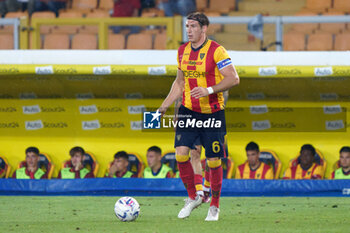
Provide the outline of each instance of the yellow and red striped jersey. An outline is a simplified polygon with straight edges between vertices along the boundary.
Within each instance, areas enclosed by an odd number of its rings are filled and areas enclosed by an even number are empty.
[[[190,92],[194,87],[203,87],[205,88],[213,86],[221,82],[223,76],[220,72],[220,70],[232,64],[232,62],[226,50],[220,45],[214,41],[207,39],[203,44],[203,45],[196,49],[192,48],[190,41],[182,45],[178,50],[178,54],[177,58],[178,62],[178,68],[184,73],[185,83],[183,94],[182,105],[191,110],[196,112],[210,114],[224,109],[224,100],[222,92],[209,95],[209,96],[198,99],[191,97]]]
[[[323,170],[321,166],[315,163],[313,163],[313,165],[307,170],[302,169],[299,163],[297,166],[290,167],[285,171],[283,179],[320,179],[322,178]]]
[[[273,171],[271,167],[267,164],[263,162],[261,162],[260,166],[255,170],[251,170],[251,169],[247,160],[246,162],[238,166],[236,171],[235,178],[238,179],[273,179],[274,177]]]

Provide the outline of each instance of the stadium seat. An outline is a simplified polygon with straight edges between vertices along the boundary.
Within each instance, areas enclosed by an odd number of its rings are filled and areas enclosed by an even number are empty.
[[[345,51],[350,50],[350,33],[346,33],[342,34],[337,34],[335,37],[334,49],[339,51]]]
[[[349,13],[350,11],[350,1],[348,0],[334,0],[333,4],[333,8],[337,10],[342,11]]]
[[[85,9],[89,10],[97,8],[97,0],[72,0],[72,9]]]
[[[318,33],[309,35],[307,45],[307,50],[312,51],[329,51],[333,49],[333,37],[331,33],[324,32],[320,32]]]
[[[99,3],[99,9],[102,9],[109,10],[113,9],[114,5],[114,1],[112,0],[100,0]]]
[[[109,18],[110,16],[108,11],[104,10],[99,10],[91,12],[90,12],[86,14],[86,18]],[[79,31],[79,33],[90,34],[98,34],[99,30],[98,26],[96,25],[84,25]]]
[[[154,44],[154,49],[159,50],[165,50],[167,45],[167,36],[166,32],[162,32],[164,33],[159,33],[155,35]]]
[[[31,16],[32,19],[37,18],[45,18],[49,19],[52,18],[56,18],[56,17],[55,13],[49,11],[46,11],[42,12],[34,12]],[[44,25],[40,26],[40,33],[43,34],[49,34],[54,27],[55,26],[47,25]]]
[[[301,32],[310,34],[314,32],[315,30],[319,28],[319,24],[317,23],[303,23],[301,24],[292,24],[292,26],[293,30]],[[311,12],[298,12],[300,13],[296,13],[295,16],[314,16],[318,15],[318,14]]]
[[[177,161],[176,162],[175,152],[167,152],[162,155],[161,163],[164,164],[165,164],[172,169],[174,176],[175,176],[178,170]]]
[[[0,156],[0,178],[8,178],[10,174],[11,168],[10,164],[7,162],[6,158],[5,158],[2,156]]]
[[[141,17],[164,17],[165,15],[164,11],[157,8],[147,8],[142,10]]]
[[[326,10],[327,9],[331,8],[332,4],[332,0],[307,0],[306,3],[306,8],[312,10],[317,11],[321,11],[321,12]]]
[[[97,41],[97,36],[94,34],[77,34],[76,36],[75,34],[72,40],[72,44],[71,48],[73,49],[88,50],[94,50],[98,48]]]
[[[292,31],[285,34],[284,33],[283,42],[283,49],[286,51],[301,51],[305,50],[305,34],[296,31]]]
[[[144,163],[139,155],[135,153],[128,153],[129,159],[129,161],[128,170],[138,175],[136,176],[139,178],[141,178],[143,175],[143,171],[145,167]]]
[[[56,26],[53,30],[52,28],[52,33],[65,34],[76,34],[79,30],[81,26],[79,25],[58,25],[60,26]],[[83,13],[79,11],[64,11],[59,14],[59,18],[73,18],[71,19],[79,18],[83,18]]]
[[[335,170],[339,168],[340,168],[340,160],[337,160],[333,165],[333,170]]]
[[[45,36],[45,37],[43,45],[43,49],[69,49],[70,47],[70,42],[69,35],[67,34],[49,34]]]
[[[208,11],[219,12],[225,14],[229,13],[229,12],[234,10],[235,9],[235,5],[236,1],[234,0],[210,0],[209,5],[209,9],[206,10]]]
[[[152,35],[148,34],[140,33],[138,34],[132,34],[128,36],[126,47],[128,49],[141,49],[139,50],[146,49],[152,49]]]
[[[108,49],[114,50],[125,49],[125,36],[122,34],[109,34],[108,37]]]
[[[324,157],[321,152],[317,149],[316,148],[316,153],[315,157],[314,162],[319,165],[323,167],[322,168],[323,173],[322,178],[324,177],[324,174],[326,170],[327,163]],[[297,156],[297,157],[289,161],[289,167],[296,167],[300,162],[300,155]]]
[[[99,164],[96,159],[94,155],[90,152],[85,152],[85,154],[83,158],[83,163],[84,167],[91,171],[93,171],[94,176],[96,177],[98,172],[99,166]],[[67,168],[67,167],[71,168],[72,166],[71,160],[67,160],[62,163],[62,168]]]
[[[279,179],[280,174],[281,170],[282,164],[277,155],[273,151],[269,150],[261,150],[260,153],[259,160],[267,164],[273,168],[274,175],[274,179]]]
[[[208,6],[208,1],[206,0],[196,0],[196,6],[198,11],[202,11],[206,9]]]
[[[14,49],[14,44],[13,35],[11,34],[0,34],[0,50],[6,50],[10,49],[8,50]]]
[[[233,175],[234,169],[234,163],[232,158],[228,156],[229,157],[223,158],[221,158],[222,164],[221,163],[223,170],[223,178],[227,179],[231,179],[232,178],[234,174]],[[202,160],[201,161],[202,166],[203,172],[206,166],[206,159],[204,159]]]
[[[38,162],[38,167],[42,169],[47,175],[48,179],[51,179],[53,171],[55,166],[54,165],[51,161],[51,159],[48,154],[40,152],[40,158]],[[26,161],[21,161],[18,166],[18,168],[26,167],[27,166]]]
[[[218,32],[222,31],[222,25],[220,24],[210,24],[208,28],[207,33],[209,35],[213,35]],[[209,17],[214,17],[221,16],[219,12],[208,12],[205,14]]]
[[[345,30],[346,24],[347,23],[321,23],[320,26],[320,30],[322,31],[329,32],[335,34],[336,34]],[[335,12],[335,11],[333,12],[324,13],[321,15],[328,16],[333,16],[340,15],[344,15],[343,12]]]

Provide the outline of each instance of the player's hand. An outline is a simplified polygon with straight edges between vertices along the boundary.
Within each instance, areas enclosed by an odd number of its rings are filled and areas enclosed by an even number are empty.
[[[113,177],[113,176],[117,171],[118,168],[117,167],[116,163],[113,163],[110,168],[109,171],[109,177]]]
[[[191,96],[197,99],[198,99],[202,97],[208,96],[209,94],[208,90],[206,88],[202,87],[197,87],[193,88],[190,92]]]
[[[160,112],[158,113],[161,113],[161,117],[165,114],[168,108],[169,107],[165,107],[162,106],[156,110]]]

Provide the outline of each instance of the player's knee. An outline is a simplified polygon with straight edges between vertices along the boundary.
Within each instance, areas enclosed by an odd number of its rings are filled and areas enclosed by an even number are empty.
[[[196,161],[196,162],[200,161],[201,154],[200,151],[199,151],[196,149],[192,150],[191,151],[191,157],[192,161]]]
[[[208,167],[211,168],[215,168],[221,166],[221,159],[219,158],[217,159],[211,159],[207,161]]]
[[[189,155],[180,155],[176,154],[176,161],[181,163],[185,162],[189,160]]]

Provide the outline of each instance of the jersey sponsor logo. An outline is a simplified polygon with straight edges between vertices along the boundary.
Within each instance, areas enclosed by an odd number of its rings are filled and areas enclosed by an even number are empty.
[[[344,124],[343,120],[337,120],[333,121],[326,121],[326,130],[337,130],[342,129],[344,128]]]
[[[182,64],[187,65],[195,66],[198,65],[202,65],[203,63],[204,62],[194,60],[190,60],[188,61],[184,60]]]
[[[315,76],[328,76],[333,74],[333,72],[332,67],[316,67],[315,66],[314,71]]]
[[[43,128],[44,126],[42,120],[37,120],[33,121],[25,121],[25,129],[28,130],[38,130]]]
[[[100,124],[99,120],[93,120],[91,121],[82,121],[82,129],[85,130],[93,130],[98,129],[100,128]]]
[[[336,105],[332,106],[323,106],[324,114],[334,114],[341,113],[342,111],[341,106],[339,105]]]
[[[220,70],[232,64],[232,62],[230,58],[226,58],[228,59],[225,59],[221,61],[220,60],[217,64],[218,69]]]
[[[183,71],[185,77],[188,78],[204,78],[206,77],[208,73],[207,72],[191,71]]]

